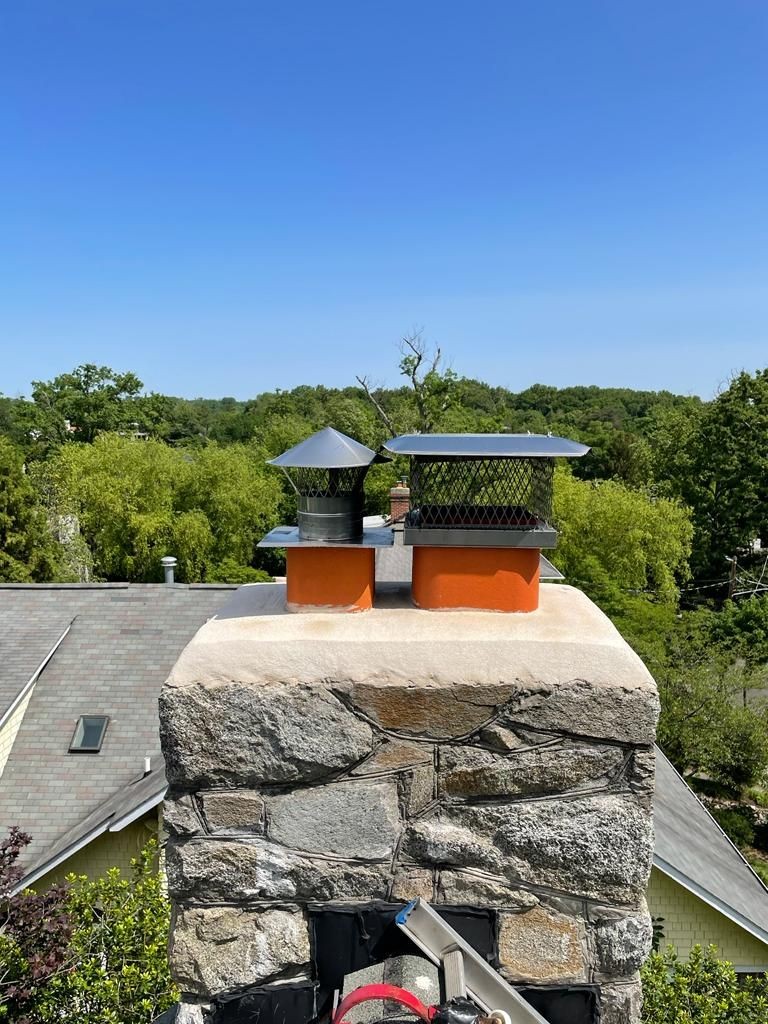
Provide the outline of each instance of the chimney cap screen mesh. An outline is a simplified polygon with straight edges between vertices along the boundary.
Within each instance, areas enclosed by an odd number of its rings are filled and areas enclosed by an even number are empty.
[[[368,466],[355,468],[314,468],[306,467],[284,468],[284,473],[298,494],[307,497],[340,497],[361,494]]]
[[[549,458],[425,458],[413,457],[411,461],[411,509],[406,522],[413,529],[503,530],[529,530],[546,529],[551,518],[554,464]]]

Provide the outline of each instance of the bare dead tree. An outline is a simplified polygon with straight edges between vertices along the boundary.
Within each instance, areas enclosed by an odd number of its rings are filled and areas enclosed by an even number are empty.
[[[417,329],[402,337],[400,344],[401,359],[399,365],[400,373],[408,379],[414,394],[420,431],[427,434],[433,430],[439,417],[450,405],[451,393],[456,377],[451,369],[441,370],[442,352],[439,346],[432,347],[424,340],[423,329]],[[394,435],[399,432],[376,395],[369,378],[357,375],[356,379],[381,420]]]
[[[426,342],[423,340],[423,328],[414,331],[402,338],[400,348],[402,356],[400,365],[401,373],[411,381],[420,421],[422,432],[427,433],[433,429],[434,419],[430,406],[431,385],[439,371],[442,354],[438,345],[430,355]],[[428,366],[427,370],[422,368]]]
[[[362,388],[366,396],[373,406],[377,414],[392,435],[396,435],[398,432],[395,428],[390,418],[377,399],[371,388],[370,378],[357,376],[356,379]]]

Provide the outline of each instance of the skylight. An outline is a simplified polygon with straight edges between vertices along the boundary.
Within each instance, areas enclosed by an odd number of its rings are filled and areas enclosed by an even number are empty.
[[[108,716],[92,715],[90,716],[81,716],[78,720],[69,748],[69,752],[100,752],[109,719]]]

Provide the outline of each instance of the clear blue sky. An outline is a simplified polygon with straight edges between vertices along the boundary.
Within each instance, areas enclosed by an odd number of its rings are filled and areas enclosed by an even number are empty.
[[[733,370],[768,365],[768,4],[763,0],[387,0],[272,0],[25,0],[3,4],[0,22],[0,391],[12,395],[86,360],[136,371],[150,389],[189,396],[248,395],[301,383],[349,384],[360,371],[383,383],[396,383],[397,337],[417,324],[444,347],[458,373],[519,389],[534,382],[636,386],[710,395]]]

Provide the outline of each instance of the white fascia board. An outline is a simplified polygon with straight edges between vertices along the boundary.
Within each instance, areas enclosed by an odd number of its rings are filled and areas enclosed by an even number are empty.
[[[13,891],[12,896],[32,885],[40,878],[60,865],[100,836],[107,832],[117,832],[144,815],[158,805],[164,798],[167,786],[162,791],[149,798],[136,808],[119,819],[112,821],[112,816],[108,816],[81,838],[61,851],[54,857],[40,865],[23,878],[19,884]]]
[[[48,653],[30,678],[24,685],[0,718],[0,730],[5,724],[33,687],[40,675],[51,659],[60,645],[68,634],[75,619],[73,619]]]
[[[731,921],[736,924],[762,943],[768,946],[768,932],[745,917],[733,908],[690,879],[684,874],[655,854],[652,862],[656,868]]]
[[[161,803],[164,798],[167,791],[167,785],[159,792],[150,797],[137,807],[122,817],[114,821],[109,827],[109,832],[118,832],[129,825],[142,817]]]

